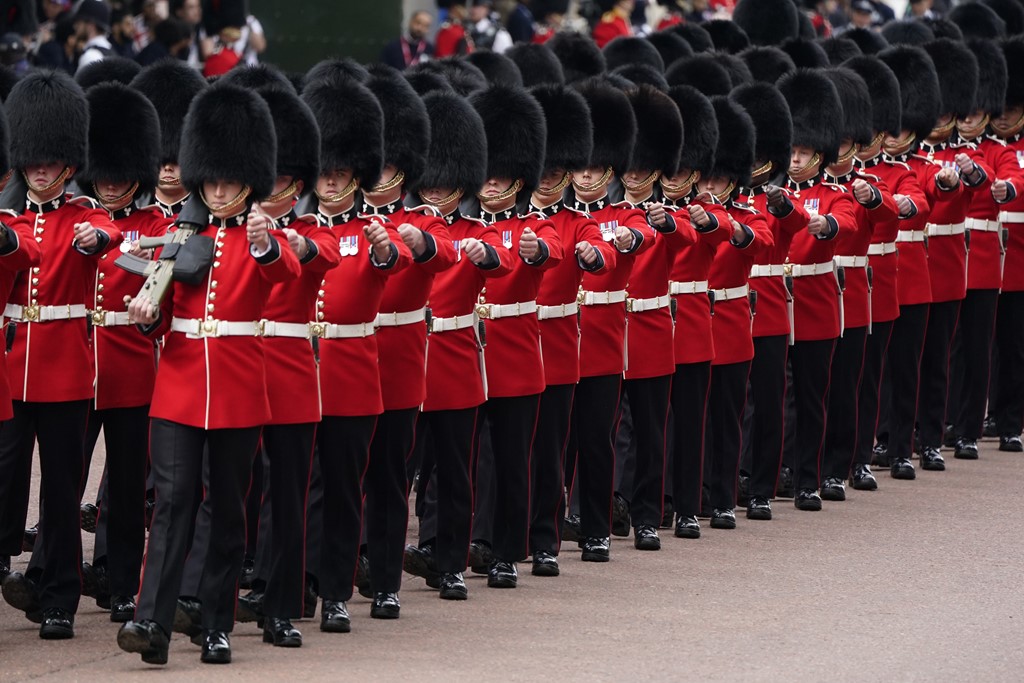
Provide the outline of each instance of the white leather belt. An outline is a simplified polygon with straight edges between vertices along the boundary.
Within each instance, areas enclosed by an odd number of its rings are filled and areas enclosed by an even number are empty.
[[[791,268],[791,275],[795,278],[828,274],[832,273],[835,267],[833,261],[814,264],[788,264]]]
[[[892,254],[897,252],[896,242],[889,242],[887,243],[870,244],[868,248],[868,256],[883,256]]]
[[[753,278],[760,277],[772,277],[783,276],[785,273],[785,268],[784,264],[771,264],[763,265],[753,265],[751,268],[749,277]]]
[[[4,317],[9,318],[17,322],[32,322],[43,323],[53,321],[77,319],[87,317],[88,313],[85,304],[57,305],[31,305],[25,306],[14,304],[7,304],[4,310]]]
[[[475,312],[466,315],[444,318],[431,318],[430,332],[434,334],[445,332],[454,331],[468,328],[474,325],[476,318]]]
[[[927,224],[927,233],[929,237],[942,236],[951,236],[964,234],[966,226],[964,222],[953,224]]]
[[[862,268],[868,266],[868,260],[867,256],[835,256],[833,260],[836,265],[846,268]]]
[[[364,323],[350,324],[308,323],[308,336],[324,339],[344,339],[363,338],[371,336],[376,333],[376,327],[374,321]]]
[[[972,231],[981,232],[998,232],[1001,228],[1000,222],[996,220],[991,220],[972,218],[966,218],[964,223],[966,228]]]
[[[922,230],[900,230],[897,234],[896,243],[918,242],[924,242],[926,238],[926,231]]]
[[[94,327],[101,327],[126,326],[133,324],[130,321],[128,312],[113,312],[109,311],[95,310],[88,313]]]
[[[999,215],[999,221],[1003,223],[1024,223],[1024,212],[1001,211]]]
[[[670,281],[669,285],[670,287],[670,295],[700,294],[708,292],[709,284],[707,280],[702,281],[690,281],[686,282]]]
[[[531,301],[508,304],[481,304],[477,306],[477,313],[480,318],[494,320],[503,318],[516,317],[536,313],[537,309],[536,301]]]
[[[235,322],[212,319],[203,320],[197,319],[187,319],[174,317],[171,323],[171,331],[183,333],[192,338],[238,336],[260,336],[260,324],[256,321]]]
[[[570,303],[559,305],[554,305],[548,306],[542,305],[537,308],[538,319],[541,320],[563,318],[576,315],[579,309],[578,303],[574,301]]]
[[[722,302],[745,297],[749,294],[749,285],[746,285],[723,289],[714,289],[715,301],[716,304]]]
[[[605,305],[621,303],[627,299],[625,290],[599,292],[591,291],[583,291],[581,303],[586,306],[595,305]]]
[[[667,294],[661,296],[641,299],[631,298],[627,298],[627,311],[633,313],[638,313],[665,308],[669,306],[671,301],[671,296]]]
[[[295,323],[279,322],[267,320],[262,320],[258,323],[260,336],[267,337],[308,338],[311,336],[311,324],[307,323]]]
[[[394,327],[417,323],[425,321],[426,317],[426,308],[421,308],[417,310],[404,312],[378,313],[375,323],[377,327]]]

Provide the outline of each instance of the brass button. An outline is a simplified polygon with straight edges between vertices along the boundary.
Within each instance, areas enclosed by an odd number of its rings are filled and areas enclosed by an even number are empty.
[[[218,285],[218,281],[214,280],[212,280],[211,283],[211,287],[212,289],[216,289]]]
[[[39,282],[39,278],[33,277],[31,281],[33,285],[37,285]]]
[[[324,318],[325,317],[323,312],[318,312],[317,315],[317,320],[323,320]]]
[[[211,312],[215,310],[215,308],[214,304],[211,303],[207,305],[207,308],[208,312]]]
[[[104,299],[103,295],[97,295],[96,299],[98,303],[102,303]]]
[[[214,292],[212,292],[209,294],[209,298],[211,301],[215,299],[216,295],[216,293]]]
[[[98,276],[98,279],[102,280],[105,279],[105,273],[100,272]],[[38,272],[38,268],[36,268],[35,271]]]
[[[40,273],[40,269],[37,265],[37,267],[33,267],[32,272],[36,274]],[[104,274],[100,274],[101,279],[103,275]]]
[[[103,284],[99,284],[97,287],[98,292],[99,291],[103,291],[104,290],[104,286]]]

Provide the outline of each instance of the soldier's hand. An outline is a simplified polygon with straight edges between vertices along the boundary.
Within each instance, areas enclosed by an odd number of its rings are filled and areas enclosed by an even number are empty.
[[[258,251],[263,252],[267,251],[270,246],[270,240],[269,229],[271,224],[269,219],[265,214],[254,211],[248,215],[247,222],[247,239]]]
[[[615,229],[615,235],[614,242],[616,247],[619,251],[626,252],[630,250],[634,245],[635,238],[631,230],[619,224]]]
[[[707,204],[714,204],[719,203],[715,197],[709,191],[705,191],[697,194],[691,201],[691,203],[697,202]]]
[[[128,305],[127,312],[132,323],[144,325],[151,325],[156,321],[159,315],[159,310],[155,303],[146,295],[141,295],[131,300]]]
[[[381,224],[375,220],[363,228],[364,235],[369,242],[373,251],[375,259],[378,263],[385,263],[391,258],[391,240],[386,228]]]
[[[531,229],[526,227],[520,237],[519,244],[519,254],[521,258],[529,262],[534,261],[540,254],[539,238]]]
[[[855,198],[860,204],[864,205],[868,203],[873,199],[874,195],[871,185],[863,179],[859,178],[853,181],[853,193]]]
[[[474,265],[481,265],[487,260],[487,251],[483,242],[475,238],[468,238],[462,241],[462,248],[466,255]]]
[[[946,189],[951,189],[955,188],[959,180],[957,173],[952,167],[943,167],[936,175],[936,180],[940,186]]]
[[[970,156],[964,153],[960,153],[955,156],[955,162],[961,174],[969,176],[973,175],[977,169],[977,166]]]
[[[815,214],[809,220],[807,229],[810,234],[816,236],[828,233],[828,224],[825,216],[819,214]]]
[[[703,206],[691,203],[687,207],[691,222],[701,228],[706,228],[710,223],[710,218]]]
[[[73,243],[83,250],[88,251],[95,248],[99,242],[97,230],[88,221],[79,223],[73,225],[74,237]]]
[[[309,248],[308,241],[295,230],[291,228],[285,228],[283,231],[287,239],[289,246],[293,252],[298,257],[300,261],[308,255]]]
[[[893,195],[897,205],[899,216],[902,217],[908,216],[913,212],[914,208],[912,200],[906,196],[901,194]]]
[[[575,251],[578,256],[586,265],[591,266],[598,262],[598,251],[592,244],[586,241],[582,241],[576,244]]]
[[[648,218],[653,225],[664,226],[667,221],[667,215],[663,203],[659,202],[648,204],[647,210]]]
[[[408,223],[402,223],[397,229],[400,236],[405,244],[411,251],[415,257],[422,255],[426,248],[426,242],[422,231]]]
[[[1009,197],[1009,190],[1007,181],[1003,180],[996,180],[992,185],[991,189],[992,195],[996,202],[1001,203],[1005,202]]]
[[[153,258],[155,249],[141,249],[139,239],[131,242],[128,253],[136,257],[150,260]]]
[[[733,242],[741,244],[746,241],[747,237],[746,231],[740,223],[730,216],[729,218],[732,231],[731,239]]]
[[[771,184],[765,185],[765,193],[768,207],[775,209],[779,209],[785,206],[785,198],[784,193],[781,187]]]

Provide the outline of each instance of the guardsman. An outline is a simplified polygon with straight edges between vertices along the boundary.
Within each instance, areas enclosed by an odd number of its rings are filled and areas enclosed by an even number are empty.
[[[633,36],[633,31],[630,21],[634,6],[634,0],[597,0],[597,4],[603,13],[600,19],[593,29],[592,36],[598,47],[602,48],[614,39],[621,36]]]
[[[199,589],[202,633],[197,634],[203,663],[228,663],[231,659],[230,632],[234,627],[238,580],[245,548],[245,497],[263,425],[271,421],[262,339],[257,333],[273,283],[298,278],[301,268],[282,231],[273,230],[270,219],[252,209],[254,203],[271,195],[276,177],[276,138],[269,108],[258,94],[227,83],[206,89],[192,101],[183,131],[180,157],[182,183],[209,212],[209,223],[186,242],[191,283],[178,279],[160,304],[141,294],[129,304],[129,316],[151,337],[167,335],[159,363],[150,417],[151,457],[157,503],[149,538],[136,618],[122,626],[117,639],[122,650],[139,653],[147,664],[165,664],[195,507],[195,495],[203,473],[204,451],[208,451],[209,483],[205,494],[211,509],[210,541]]]
[[[23,175],[29,191],[23,216],[32,223],[32,238],[40,246],[42,262],[17,274],[4,316],[17,324],[7,359],[14,417],[0,427],[0,481],[4,481],[3,500],[5,526],[0,532],[0,555],[20,555],[28,498],[33,449],[38,439],[42,476],[41,495],[47,502],[39,542],[47,558],[36,581],[14,572],[3,583],[3,598],[40,625],[41,639],[71,639],[80,595],[81,537],[79,529],[80,484],[84,465],[84,444],[90,400],[93,395],[93,357],[88,335],[87,315],[99,257],[121,245],[121,235],[106,213],[88,198],[68,200],[66,184],[87,162],[88,106],[81,88],[63,73],[41,71],[23,78],[12,90],[5,105],[11,126],[11,166]]]

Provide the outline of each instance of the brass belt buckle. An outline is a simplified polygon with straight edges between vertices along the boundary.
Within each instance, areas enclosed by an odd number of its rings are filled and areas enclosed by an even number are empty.
[[[103,309],[97,309],[91,312],[91,317],[93,325],[99,327],[105,326],[106,317]]]
[[[216,336],[218,325],[218,321],[214,319],[203,320],[200,327],[200,336]]]
[[[309,338],[319,338],[323,337],[327,326],[323,323],[309,323]]]
[[[784,263],[783,266],[783,272],[784,276],[792,277],[793,273],[793,263]]]
[[[491,307],[486,304],[480,304],[476,306],[476,313],[479,318],[486,320],[491,318]]]
[[[260,337],[266,337],[266,325],[268,321],[264,319],[254,322],[255,336]]]
[[[40,317],[40,306],[33,304],[32,305],[23,306],[22,319],[26,322],[38,322]]]

